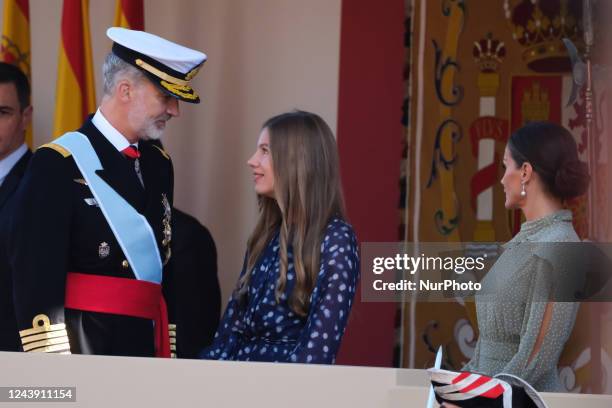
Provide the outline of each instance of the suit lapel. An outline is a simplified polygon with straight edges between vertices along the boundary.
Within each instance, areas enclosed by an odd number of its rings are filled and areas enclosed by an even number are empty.
[[[83,126],[79,131],[87,136],[91,143],[102,165],[103,169],[95,172],[100,177],[140,213],[143,212],[145,204],[145,196],[143,188],[136,175],[132,162],[123,156],[101,133],[89,120]]]
[[[5,204],[8,199],[16,189],[24,173],[28,163],[32,155],[32,153],[28,150],[14,166],[6,177],[0,189],[0,209],[4,207]]]

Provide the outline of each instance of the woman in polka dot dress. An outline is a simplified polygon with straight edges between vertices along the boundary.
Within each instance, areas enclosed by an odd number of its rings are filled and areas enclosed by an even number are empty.
[[[201,352],[200,357],[206,359],[312,363],[330,364],[334,362],[349,315],[359,275],[359,259],[357,241],[352,227],[345,221],[343,196],[341,191],[336,143],[329,127],[319,116],[308,112],[294,111],[271,118],[263,126],[254,155],[247,161],[253,172],[255,188],[259,200],[260,214],[257,224],[248,241],[243,270],[224,314],[212,345]]]

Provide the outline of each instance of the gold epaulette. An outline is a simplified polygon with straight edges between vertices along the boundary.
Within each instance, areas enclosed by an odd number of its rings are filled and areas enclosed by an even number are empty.
[[[57,144],[53,143],[48,143],[39,147],[38,149],[47,148],[49,148],[56,151],[61,154],[64,158],[70,157],[72,155],[71,154],[68,150],[61,146]]]
[[[171,357],[172,358],[177,358],[176,353],[176,325],[174,324],[169,324],[168,326],[170,343]]]
[[[69,342],[65,324],[51,324],[48,315],[40,314],[35,316],[32,322],[33,328],[22,330],[19,332],[24,352],[40,352],[66,354],[71,354]]]
[[[159,150],[164,157],[168,160],[170,160],[170,156],[165,151],[165,150],[157,146],[158,145],[153,145],[155,148]]]

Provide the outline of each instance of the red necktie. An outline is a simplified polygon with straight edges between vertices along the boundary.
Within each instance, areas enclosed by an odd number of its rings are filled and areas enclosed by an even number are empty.
[[[140,154],[138,147],[134,145],[130,145],[122,151],[125,157],[131,160],[134,164],[134,169],[139,180],[141,185],[144,187],[143,177],[141,173],[139,160]]]
[[[140,153],[138,149],[135,145],[130,145],[121,152],[127,157],[133,160],[137,159],[140,157]]]

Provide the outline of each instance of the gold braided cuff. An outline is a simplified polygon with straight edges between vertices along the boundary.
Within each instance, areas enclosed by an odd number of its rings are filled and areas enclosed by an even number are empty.
[[[24,352],[40,352],[66,354],[70,354],[70,346],[65,324],[63,323],[51,325],[48,315],[40,314],[35,316],[32,322],[32,328],[19,331]]]

